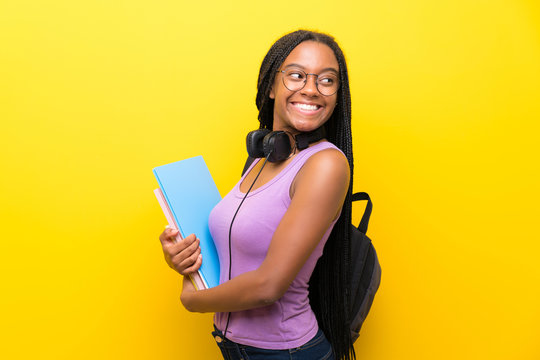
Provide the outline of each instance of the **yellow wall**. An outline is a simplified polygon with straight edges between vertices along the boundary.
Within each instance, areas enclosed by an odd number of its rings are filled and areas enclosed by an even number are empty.
[[[383,269],[383,283],[356,347],[361,359],[540,359],[540,266],[538,146],[540,111],[540,7],[536,0],[421,0],[260,2],[184,1],[51,1],[21,0],[0,2],[0,155],[1,237],[0,358],[93,359],[213,359],[219,354],[210,335],[211,315],[189,314],[179,304],[180,278],[165,265],[157,237],[166,222],[151,191],[156,185],[151,168],[202,153],[223,196],[237,180],[243,163],[245,134],[256,127],[255,86],[259,64],[272,42],[285,33],[301,27],[326,31],[336,36],[348,57],[352,95],[355,156],[355,189],[370,192],[375,204],[369,233],[377,247]]]

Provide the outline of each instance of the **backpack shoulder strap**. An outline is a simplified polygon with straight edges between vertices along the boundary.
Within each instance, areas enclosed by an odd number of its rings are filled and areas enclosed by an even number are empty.
[[[357,192],[352,195],[352,201],[367,200],[368,202],[367,206],[366,206],[364,214],[358,227],[358,229],[364,234],[368,233],[367,232],[368,226],[372,209],[372,204],[371,200],[369,196],[366,192]]]

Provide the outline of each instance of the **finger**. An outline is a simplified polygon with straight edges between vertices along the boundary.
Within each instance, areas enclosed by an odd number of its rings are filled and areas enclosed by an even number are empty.
[[[186,245],[187,246],[191,245],[197,238],[195,235],[196,234],[191,234],[189,235],[183,239],[183,241]]]
[[[170,243],[175,241],[176,237],[179,232],[177,229],[171,228],[167,228],[160,234],[159,238],[162,244]]]
[[[174,228],[169,228],[171,229],[166,229],[168,240],[172,242],[176,242],[176,239],[180,231]]]
[[[198,241],[198,239],[194,242],[188,247],[172,255],[172,259],[173,263],[177,264],[179,268],[182,267],[182,263],[191,257],[196,253],[200,253],[199,239]],[[171,252],[178,250],[175,248],[171,248],[166,250]],[[191,266],[191,263],[187,264]]]
[[[201,250],[199,246],[191,255],[187,257],[179,263],[179,267],[183,269],[185,269],[193,265],[194,264],[201,253]]]
[[[200,253],[195,263],[190,267],[185,270],[185,274],[188,274],[196,272],[200,267],[202,264],[202,256]]]
[[[181,253],[184,247],[181,242],[177,242],[171,241],[166,238],[164,239],[160,237],[163,252],[166,260],[170,267],[175,267],[174,257]],[[184,254],[184,258],[190,255],[191,251],[186,254]]]
[[[191,246],[191,251],[190,253],[197,247],[200,241],[200,240],[196,238],[194,234],[192,234],[185,238],[181,241],[174,244],[174,251],[177,253],[184,251],[184,249],[189,249]]]

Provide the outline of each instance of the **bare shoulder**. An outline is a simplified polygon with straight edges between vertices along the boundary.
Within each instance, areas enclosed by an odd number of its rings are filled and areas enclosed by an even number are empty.
[[[312,155],[306,162],[305,167],[315,167],[319,170],[323,170],[325,169],[335,171],[345,171],[347,174],[349,171],[349,164],[347,159],[343,153],[337,149],[329,148],[320,151]]]
[[[350,171],[349,162],[342,152],[336,149],[330,148],[319,151],[311,156],[297,174],[291,187],[291,197],[293,196],[297,187],[301,184],[302,188],[307,187],[318,191],[322,189],[330,190],[329,187],[335,190],[348,188],[350,177]]]

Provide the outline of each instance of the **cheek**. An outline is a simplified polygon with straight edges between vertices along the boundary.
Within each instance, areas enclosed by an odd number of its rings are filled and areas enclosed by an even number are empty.
[[[332,114],[335,110],[335,109],[337,106],[337,99],[334,100],[334,101],[329,104],[330,113]]]
[[[286,109],[288,102],[289,98],[293,94],[280,88],[273,92],[274,108],[274,110],[282,111],[282,113]]]
[[[328,109],[328,113],[326,117],[325,122],[329,120],[332,116],[335,111],[335,110],[337,106],[337,102],[335,100],[334,102],[327,105]]]

